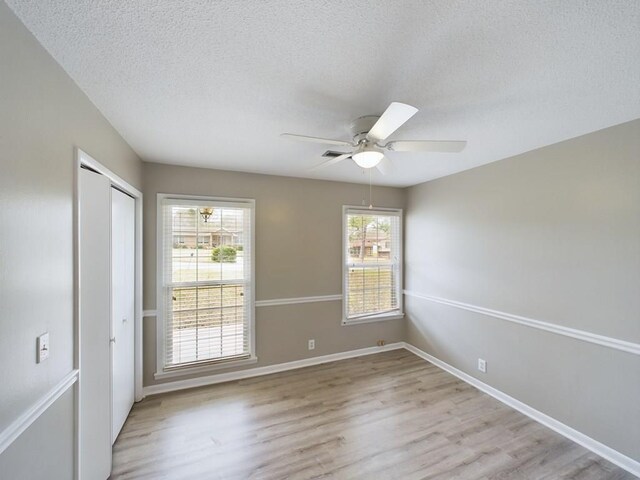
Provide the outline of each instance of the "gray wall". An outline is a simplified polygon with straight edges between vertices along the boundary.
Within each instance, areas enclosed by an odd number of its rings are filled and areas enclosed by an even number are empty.
[[[141,185],[141,162],[101,114],[13,14],[4,2],[0,2],[0,223],[0,303],[2,310],[0,317],[0,431],[7,426],[62,379],[73,367],[73,266],[72,219],[74,147],[78,146],[134,185]],[[37,420],[24,435],[29,439],[39,438],[37,445],[21,438],[0,456],[0,470],[6,478],[39,478],[46,465],[51,465],[53,473],[67,471],[71,466],[72,395],[64,395],[52,407],[65,421],[57,420],[64,428],[53,430],[48,419]],[[46,331],[50,333],[51,355],[44,363],[37,365],[35,361],[36,337]],[[36,462],[40,466],[27,475],[20,470]],[[34,448],[39,448],[38,459],[34,458]],[[45,478],[66,478],[49,474]],[[31,448],[26,455],[22,448]]]
[[[156,309],[156,205],[158,193],[188,194],[252,198],[256,200],[256,300],[340,294],[342,289],[342,204],[360,205],[364,196],[368,196],[368,187],[362,185],[144,163],[144,193],[145,309]],[[389,343],[404,340],[404,319],[345,327],[341,326],[341,301],[256,308],[256,352],[259,359],[257,366],[261,366],[376,345],[376,340],[383,339]],[[156,317],[149,317],[144,322],[144,385],[155,384]],[[402,188],[374,188],[375,205],[389,207],[404,207],[404,194]],[[307,345],[308,338],[316,338],[316,350],[308,351]]]
[[[57,480],[69,480],[73,478],[74,438],[73,405],[73,389],[69,389],[55,402],[19,437],[0,456],[0,478],[10,480],[34,480],[38,479]]]
[[[640,341],[640,120],[627,123],[407,189],[405,289],[423,294],[488,308],[633,342]],[[408,313],[407,341],[444,361],[633,458],[640,461],[640,357],[623,352],[414,297],[407,297],[405,309]],[[489,361],[486,375],[475,369],[479,356]]]

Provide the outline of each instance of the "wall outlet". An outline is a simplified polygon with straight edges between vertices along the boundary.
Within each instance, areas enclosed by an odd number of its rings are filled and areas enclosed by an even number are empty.
[[[40,363],[48,358],[50,351],[49,338],[49,334],[45,333],[37,338],[37,360],[36,358],[37,363]]]
[[[486,360],[479,358],[478,361],[478,370],[484,373],[486,373],[487,369],[487,364]]]
[[[308,350],[314,350],[315,348],[315,340],[313,339],[309,339],[308,342]]]
[[[386,341],[384,340],[378,340],[376,345],[380,347],[385,345],[386,343]]]

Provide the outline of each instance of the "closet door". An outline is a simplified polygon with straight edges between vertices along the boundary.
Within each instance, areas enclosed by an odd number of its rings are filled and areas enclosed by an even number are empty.
[[[111,274],[111,293],[112,299],[111,324],[112,382],[113,413],[111,437],[112,444],[115,441],[133,405],[135,396],[134,361],[135,276],[135,199],[112,187],[111,204],[111,255],[112,259]]]
[[[80,168],[79,175],[79,225],[80,323],[79,327],[80,343],[79,416],[80,478],[84,480],[99,480],[108,478],[111,470],[111,397],[110,378],[111,362],[110,355],[111,261],[110,257],[111,225],[111,187],[108,177]]]

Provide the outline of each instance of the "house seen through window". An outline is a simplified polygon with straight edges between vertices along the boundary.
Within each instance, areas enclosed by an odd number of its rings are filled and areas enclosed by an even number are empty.
[[[247,358],[251,356],[252,282],[252,225],[253,203],[167,198],[162,198],[163,263],[162,285],[164,329],[162,370],[191,365],[226,360]]]
[[[396,316],[401,314],[401,264],[402,260],[401,229],[401,210],[393,209],[372,210],[368,209],[344,207],[344,260],[345,264],[344,291],[344,322],[348,323]]]

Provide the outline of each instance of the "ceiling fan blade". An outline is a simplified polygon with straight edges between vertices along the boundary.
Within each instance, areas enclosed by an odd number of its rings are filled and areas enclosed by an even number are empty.
[[[390,159],[386,156],[384,156],[380,162],[376,165],[377,170],[383,175],[385,175],[389,173],[393,168],[393,164]]]
[[[351,157],[352,153],[345,153],[345,154],[332,158],[316,166],[311,168],[310,171],[314,171],[323,168],[337,163],[350,157]]]
[[[293,134],[287,133],[283,133],[280,137],[290,138],[290,139],[323,144],[329,145],[333,145],[348,146],[352,147],[354,146],[351,142],[340,140],[328,139],[303,135]]]
[[[390,142],[383,147],[392,151],[405,152],[434,152],[457,153],[462,151],[465,148],[467,141],[408,141],[396,141]]]
[[[393,102],[389,106],[367,134],[366,139],[373,141],[380,141],[385,139],[393,133],[416,113],[418,109],[412,106],[403,103]]]

